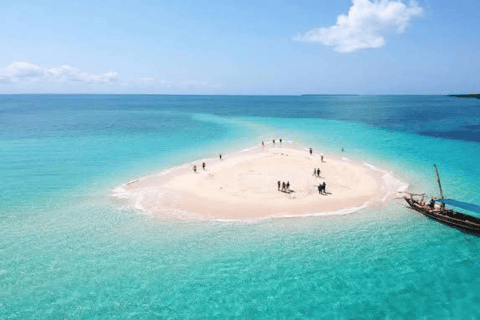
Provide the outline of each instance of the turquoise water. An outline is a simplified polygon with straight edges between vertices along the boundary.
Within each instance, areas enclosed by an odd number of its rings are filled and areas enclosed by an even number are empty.
[[[480,101],[439,96],[296,96],[275,97],[181,96],[0,96],[0,319],[55,318],[220,318],[235,317],[258,318],[480,318],[480,239],[430,220],[409,209],[398,198],[352,214],[240,222],[224,222],[192,219],[176,220],[158,218],[122,205],[111,195],[115,188],[128,181],[197,159],[231,153],[278,137],[316,150],[370,164],[387,171],[408,184],[411,192],[438,193],[432,163],[438,164],[445,193],[455,199],[480,204],[480,149],[479,145]]]

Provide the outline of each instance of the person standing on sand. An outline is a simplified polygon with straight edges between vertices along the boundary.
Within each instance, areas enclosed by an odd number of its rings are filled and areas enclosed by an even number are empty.
[[[317,174],[317,168],[314,168],[313,176],[316,176]]]
[[[275,139],[273,139],[273,144],[275,144]]]
[[[317,177],[320,177],[320,174],[321,172],[319,168],[317,170]]]
[[[196,165],[194,165],[193,168],[194,173],[196,173]]]
[[[322,190],[324,195],[326,195],[326,182],[324,181],[322,185]]]
[[[313,148],[309,148],[310,155],[312,155],[313,150],[311,149]]]
[[[278,191],[280,191],[281,183],[279,180],[277,184],[278,184]]]
[[[219,157],[221,161],[222,159],[222,155],[220,153]]]
[[[284,181],[282,184],[282,191],[285,191],[286,185]]]
[[[321,161],[323,164],[324,160],[324,156],[322,153],[321,157]]]
[[[321,194],[322,186],[322,184],[319,184],[318,186],[318,190],[319,194]]]
[[[206,165],[204,161],[202,165],[203,166],[203,170],[205,170]]]
[[[289,191],[290,184],[288,180],[286,186],[286,191]]]

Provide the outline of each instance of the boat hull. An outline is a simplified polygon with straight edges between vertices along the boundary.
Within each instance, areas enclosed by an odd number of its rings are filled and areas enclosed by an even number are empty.
[[[415,210],[428,217],[440,222],[460,229],[478,236],[480,235],[480,219],[466,215],[456,211],[443,209],[444,210],[430,209],[429,207],[422,205],[417,201],[411,198],[405,197],[406,202],[409,204],[411,208]]]

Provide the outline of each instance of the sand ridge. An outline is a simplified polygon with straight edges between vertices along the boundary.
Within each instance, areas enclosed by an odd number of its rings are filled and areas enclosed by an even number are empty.
[[[364,206],[367,202],[373,202],[380,199],[382,181],[380,173],[367,166],[343,160],[326,157],[322,163],[320,154],[316,153],[310,155],[308,150],[293,148],[284,143],[284,145],[259,147],[253,151],[236,153],[232,155],[224,155],[223,160],[215,159],[206,159],[206,169],[202,170],[202,161],[197,161],[191,165],[172,169],[168,173],[146,177],[123,185],[122,189],[144,209],[156,215],[162,215],[169,210],[187,211],[205,217],[226,220],[256,219],[274,216],[292,216],[313,213],[331,212]],[[277,181],[290,183],[291,192],[277,191]],[[325,181],[327,195],[320,195],[316,186]],[[313,175],[314,168],[321,168],[320,178]],[[193,164],[197,166],[197,172],[192,171]]]

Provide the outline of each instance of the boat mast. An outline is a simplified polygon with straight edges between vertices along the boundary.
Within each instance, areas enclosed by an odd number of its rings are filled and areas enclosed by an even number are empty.
[[[440,180],[437,167],[435,163],[434,166],[436,172],[437,180],[440,191],[441,198],[444,199],[444,197],[442,189]]]

